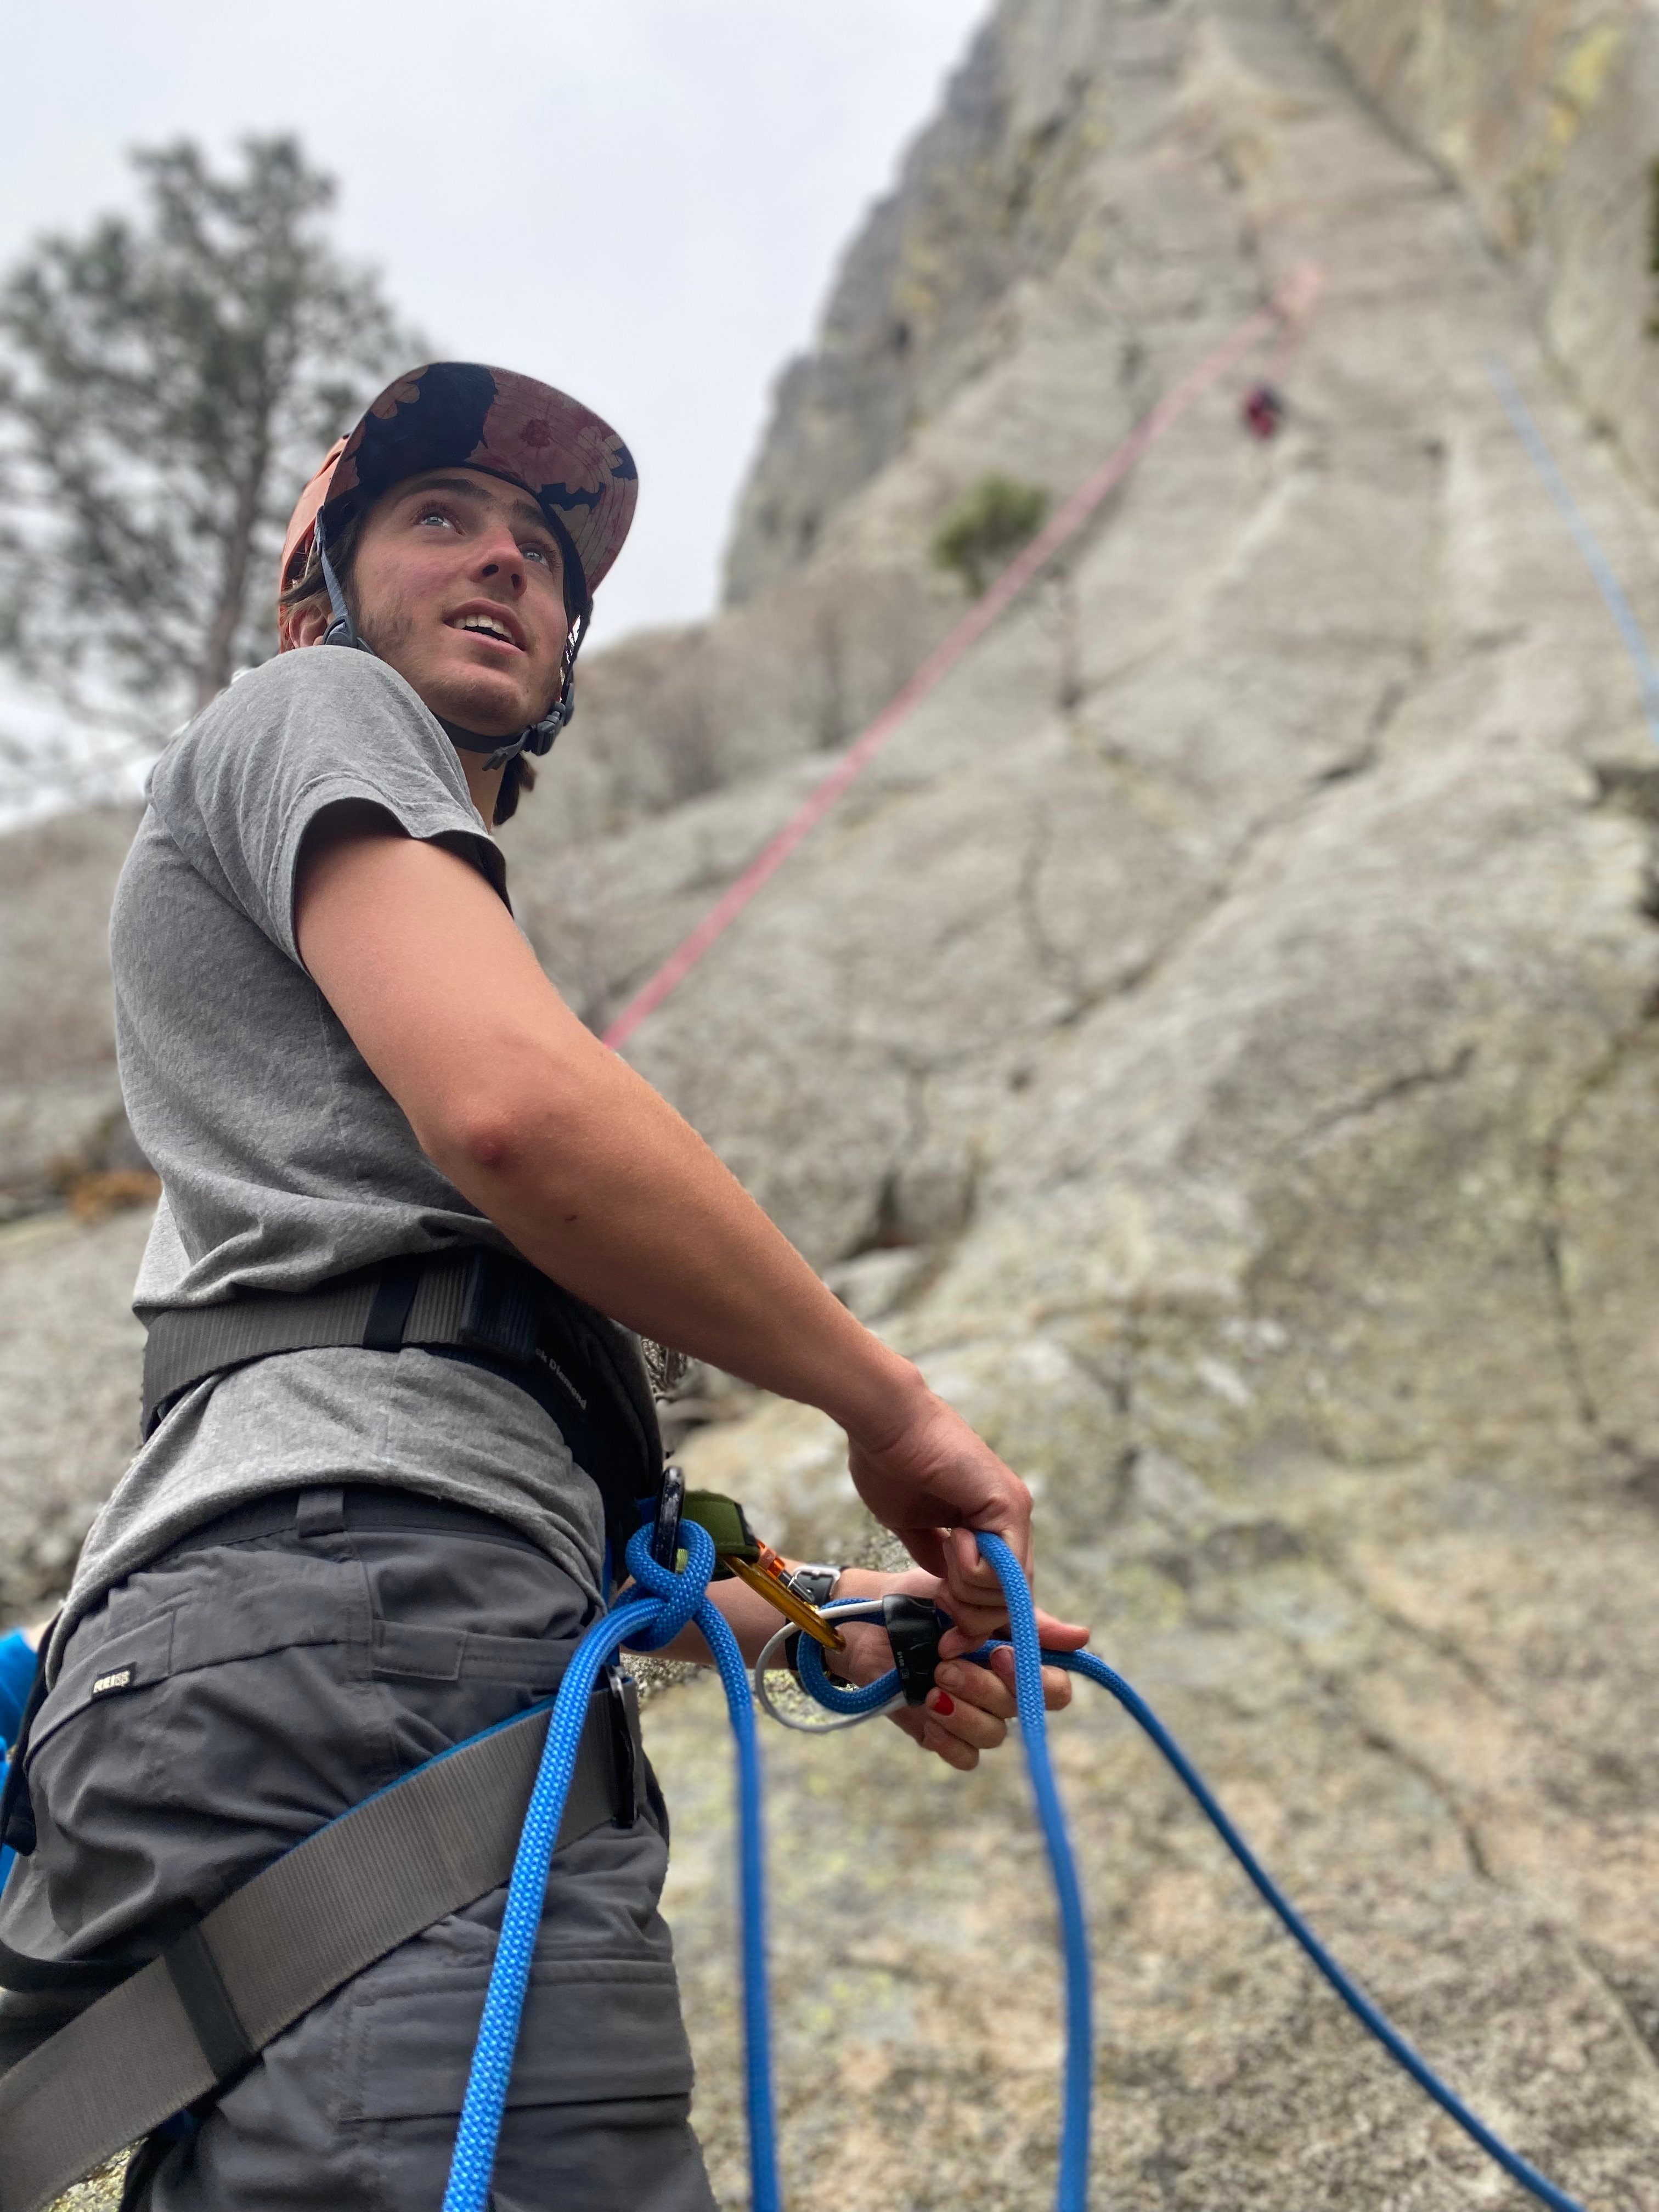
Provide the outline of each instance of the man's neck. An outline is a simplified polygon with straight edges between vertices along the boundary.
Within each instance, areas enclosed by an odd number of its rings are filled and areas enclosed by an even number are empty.
[[[463,750],[457,747],[457,756],[462,767],[470,794],[487,828],[494,829],[495,808],[505,769],[486,769],[485,763],[490,756]]]

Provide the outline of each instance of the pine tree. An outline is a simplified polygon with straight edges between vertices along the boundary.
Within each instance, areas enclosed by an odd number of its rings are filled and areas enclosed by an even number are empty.
[[[274,568],[291,502],[326,447],[394,371],[422,357],[419,341],[401,329],[373,273],[347,266],[330,246],[321,221],[336,190],[291,136],[245,141],[237,173],[216,175],[190,142],[134,155],[143,198],[141,219],[105,216],[84,236],[45,238],[0,288],[0,479],[8,515],[0,536],[0,653],[20,676],[72,710],[82,741],[94,728],[155,744],[247,665],[274,650]]]

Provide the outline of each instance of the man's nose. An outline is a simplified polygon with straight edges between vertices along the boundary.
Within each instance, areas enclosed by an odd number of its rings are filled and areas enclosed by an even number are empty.
[[[515,592],[523,591],[527,582],[526,565],[522,551],[511,531],[504,523],[487,532],[478,545],[475,555],[476,572],[481,579],[503,578]]]

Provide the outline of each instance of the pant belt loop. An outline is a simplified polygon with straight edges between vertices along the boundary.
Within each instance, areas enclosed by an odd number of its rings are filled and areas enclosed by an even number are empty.
[[[321,1486],[306,1489],[300,1494],[295,1509],[295,1531],[303,1540],[343,1532],[346,1528],[343,1487],[339,1486]]]

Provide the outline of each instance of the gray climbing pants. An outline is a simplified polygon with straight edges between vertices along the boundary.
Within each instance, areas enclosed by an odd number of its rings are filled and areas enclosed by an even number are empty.
[[[356,1525],[349,1510],[358,1493],[315,1489],[223,1516],[131,1577],[77,1626],[31,1732],[26,1767],[40,1838],[0,1899],[0,1940],[29,1957],[120,1963],[149,1957],[210,1905],[323,1823],[434,1754],[550,1694],[585,1623],[582,1593],[547,1557],[500,1523],[415,1499],[406,1526]],[[445,1918],[356,1978],[283,2034],[175,2141],[153,2141],[128,2202],[152,2212],[426,2212],[440,2204],[505,1898],[504,1888]],[[555,1855],[495,2172],[493,2212],[713,2212],[714,2202],[689,2118],[692,2069],[659,1894],[666,1867],[666,1822],[653,1782],[650,1806],[630,1827],[600,1826]],[[0,2070],[16,2062],[88,1998],[62,1991],[0,1998]]]

